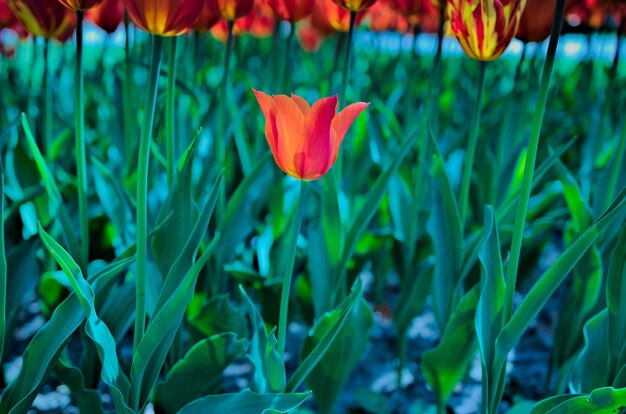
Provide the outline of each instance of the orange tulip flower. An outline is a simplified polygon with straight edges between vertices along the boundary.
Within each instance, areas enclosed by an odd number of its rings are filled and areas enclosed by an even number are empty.
[[[86,16],[95,24],[109,34],[115,32],[123,20],[124,16],[124,7],[121,0],[104,0],[101,4],[87,12]]]
[[[8,0],[8,5],[14,13],[16,17],[28,32],[35,36],[41,36],[48,39],[54,39],[72,32],[75,25],[76,15],[57,1],[43,0]]]
[[[185,33],[190,30],[198,18],[204,4],[204,0],[125,0],[126,9],[130,18],[135,25],[148,32],[155,35],[166,36],[177,36]]]
[[[394,31],[401,32],[405,31],[408,26],[407,19],[402,15],[393,6],[389,0],[380,0],[367,10],[366,18],[369,29],[374,32],[379,32]]]
[[[57,0],[70,9],[76,11],[84,11],[93,8],[103,1],[101,0]]]
[[[335,3],[345,9],[351,12],[357,12],[362,11],[368,8],[374,4],[377,0],[334,0]]]
[[[452,30],[467,55],[476,60],[487,61],[497,59],[507,48],[517,31],[526,0],[449,0],[448,15]]]
[[[305,52],[312,53],[316,52],[321,46],[324,40],[328,33],[323,33],[320,29],[313,24],[310,17],[302,22],[298,27],[296,33],[300,44],[302,48]]]
[[[278,18],[285,21],[288,21],[293,24],[302,20],[312,12],[314,1],[312,0],[269,0],[269,5]]]
[[[526,43],[531,42],[537,43],[542,42],[548,38],[550,34],[556,5],[556,0],[528,0],[521,18],[519,28],[516,37],[520,40]],[[566,0],[566,11],[572,6],[576,0]]]
[[[207,0],[208,6],[212,8],[213,12],[222,18],[228,21],[235,21],[235,20],[245,16],[253,10],[254,0]]]
[[[316,0],[312,16],[312,20],[314,25],[324,32],[324,26],[338,32],[348,32],[350,23],[350,12],[339,6],[332,0]],[[363,13],[358,13],[356,19],[355,25],[358,27],[363,17]]]
[[[278,166],[286,173],[295,178],[306,181],[316,180],[325,175],[337,159],[339,148],[346,133],[355,119],[369,104],[360,102],[348,106],[340,112],[336,113],[338,102],[337,96],[320,99],[310,107],[305,99],[292,94],[290,98],[285,95],[277,95],[271,96],[259,91],[253,90],[266,120],[265,130],[266,138]]]

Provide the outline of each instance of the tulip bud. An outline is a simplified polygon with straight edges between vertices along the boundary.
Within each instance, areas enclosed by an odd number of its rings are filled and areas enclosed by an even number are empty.
[[[323,33],[327,31],[348,32],[350,24],[350,12],[339,6],[332,0],[317,0],[313,11],[312,18],[313,24],[320,29]],[[358,26],[363,18],[363,13],[358,13],[356,19],[355,25]]]
[[[10,27],[14,25],[16,21],[16,19],[12,11],[10,10],[6,0],[0,0],[0,30]]]
[[[520,40],[526,43],[531,42],[539,43],[547,39],[550,35],[553,20],[556,6],[556,0],[527,0],[520,22],[519,28],[516,37]],[[566,11],[574,4],[575,0],[566,0]]]
[[[526,0],[449,0],[448,15],[452,30],[467,55],[475,60],[488,61],[497,59],[507,48],[517,31]]]
[[[254,4],[254,0],[207,0],[208,6],[212,8],[213,12],[221,18],[230,21],[235,21],[235,20],[245,16],[251,12]]]
[[[193,27],[194,30],[200,33],[207,33],[219,20],[219,16],[213,12],[212,8],[211,8],[205,3],[199,16],[196,22]]]
[[[77,11],[85,11],[94,7],[98,5],[103,0],[58,0],[65,6],[72,10]]]
[[[347,10],[351,12],[357,12],[362,11],[368,8],[374,4],[377,0],[333,0],[336,4]]]
[[[313,8],[314,0],[269,0],[269,5],[278,18],[285,21],[288,21],[293,24],[303,19],[311,13]]]

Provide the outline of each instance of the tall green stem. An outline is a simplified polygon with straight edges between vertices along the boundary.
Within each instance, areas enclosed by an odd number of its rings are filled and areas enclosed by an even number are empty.
[[[482,109],[482,99],[484,90],[486,66],[487,62],[481,61],[480,63],[478,87],[470,133],[469,142],[465,158],[460,193],[460,211],[463,228],[466,221],[469,201],[469,191],[470,187],[475,155],[477,146],[480,128]]]
[[[511,251],[506,273],[506,292],[504,306],[504,320],[508,321],[511,315],[516,282],[528,206],[530,198],[539,142],[551,79],[564,11],[565,0],[558,0],[555,13],[549,45],[540,83],[539,95],[534,115],[525,164],[522,184],[513,235]]]
[[[234,37],[233,33],[234,21],[228,21],[228,34],[224,62],[224,70],[220,89],[218,131],[215,140],[215,146],[217,166],[221,169],[225,167],[226,157],[225,147],[226,147],[225,131],[226,127],[226,109],[228,105],[228,99],[227,95],[228,89],[230,61],[232,53]],[[221,219],[225,205],[225,180],[221,180],[216,209],[216,215],[217,223]]]
[[[432,75],[434,86],[431,92],[427,107],[428,119],[430,123],[431,129],[435,135],[439,135],[439,115],[438,106],[441,88],[442,86],[442,53],[444,37],[445,21],[446,0],[444,0],[439,10],[440,13],[439,20],[437,42],[437,48],[433,64],[433,70]]]
[[[87,278],[87,269],[89,249],[89,236],[87,202],[87,170],[85,136],[84,105],[83,53],[83,22],[84,12],[77,10],[76,45],[75,88],[75,126],[76,130],[75,151],[77,171],[77,180],[81,245],[81,255],[80,262],[83,275]]]
[[[293,52],[295,37],[295,24],[290,24],[290,32],[287,38],[284,61],[284,66],[282,80],[284,93],[289,93],[290,81],[290,64],[293,56]]]
[[[339,108],[344,108],[346,100],[347,86],[348,88],[351,72],[352,51],[353,47],[353,36],[355,28],[356,22],[356,12],[352,11],[350,13],[350,21],[347,42],[346,61],[345,59],[344,71],[342,79],[342,87],[341,91]]]
[[[288,310],[290,291],[296,251],[297,241],[301,226],[304,209],[305,209],[308,186],[307,182],[301,181],[300,188],[299,202],[290,228],[289,239],[291,248],[288,252],[288,258],[287,267],[283,276],[280,304],[279,322],[278,329],[278,350],[280,356],[284,355],[286,332],[288,321]]]
[[[124,18],[125,40],[124,80],[123,82],[123,118],[125,159],[130,169],[130,162],[134,149],[134,143],[136,139],[134,136],[133,120],[134,112],[132,109],[132,66],[130,44],[130,26],[128,14],[125,11]]]
[[[43,115],[44,124],[43,145],[46,161],[50,161],[52,130],[52,122],[51,93],[49,73],[49,49],[50,41],[46,38],[44,41],[44,63],[43,86]]]
[[[170,186],[173,180],[175,160],[175,137],[175,92],[176,80],[177,60],[176,56],[177,44],[177,37],[170,38],[170,45],[168,71],[168,79],[166,97],[166,145],[167,167],[167,185]]]
[[[143,125],[139,147],[137,177],[137,248],[136,271],[136,309],[134,333],[134,350],[136,350],[143,336],[145,325],[145,296],[147,261],[147,200],[150,146],[153,129],[154,117],[156,104],[157,90],[161,61],[163,38],[159,36],[153,36],[152,55],[144,114]]]

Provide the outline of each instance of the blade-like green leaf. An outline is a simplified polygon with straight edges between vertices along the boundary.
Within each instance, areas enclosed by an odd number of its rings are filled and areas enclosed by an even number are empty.
[[[471,290],[467,292],[451,315],[440,342],[434,349],[426,351],[423,356],[421,366],[427,381],[430,385],[438,401],[442,405],[447,401],[456,386],[466,373],[469,364],[476,354],[476,334],[474,325],[475,315],[480,293],[477,286]]]
[[[238,339],[236,335],[231,332],[212,336],[195,344],[182,359],[177,362],[168,373],[165,381],[157,385],[154,397],[154,405],[158,412],[175,414],[185,405],[200,397],[209,390],[211,386],[218,381],[223,371],[229,364],[242,356],[248,347],[247,341]]]
[[[309,393],[287,394],[255,393],[249,390],[245,390],[235,394],[211,395],[197,400],[187,405],[180,410],[178,414],[197,414],[218,413],[241,414],[250,414],[255,413],[264,414],[272,409],[287,413],[299,407],[310,395]]]
[[[533,408],[532,414],[621,414],[626,406],[626,388],[618,389],[607,387],[594,390],[590,395],[572,396],[563,396],[564,401],[552,408],[547,403],[544,407],[541,402]]]
[[[6,301],[7,285],[7,264],[5,247],[4,226],[4,201],[5,197],[4,188],[4,170],[2,161],[0,159],[0,361],[2,360],[5,337],[5,332],[7,321],[7,305]]]
[[[86,329],[88,336],[95,342],[102,365],[102,379],[109,387],[118,413],[133,413],[127,405],[129,386],[128,380],[119,365],[115,341],[108,328],[96,313],[95,304],[95,294],[91,285],[84,279],[79,266],[74,261],[70,255],[53,239],[40,226],[39,230],[42,241],[48,250],[66,274],[79,301],[87,320]]]
[[[610,377],[611,373],[610,358],[608,336],[608,311],[605,309],[587,321],[583,330],[585,340],[585,344],[573,367],[570,379],[570,387],[574,392],[583,393],[589,393],[595,389],[611,385],[612,381]]]
[[[606,297],[608,312],[608,333],[611,357],[615,363],[620,359],[620,355],[624,354],[626,350],[626,221],[623,226],[611,258],[608,273],[606,285]],[[626,365],[626,360],[621,362]]]
[[[532,288],[510,320],[499,335],[497,341],[497,350],[502,359],[515,345],[531,322],[539,312],[552,294],[567,276],[580,259],[594,243],[603,231],[611,225],[614,220],[626,209],[626,190],[623,190],[610,208],[570,246],[540,278]]]
[[[60,380],[64,384],[69,388],[74,402],[80,411],[84,413],[104,414],[101,397],[97,390],[85,388],[85,381],[82,372],[68,361],[62,361],[58,360],[54,368],[54,373]]]

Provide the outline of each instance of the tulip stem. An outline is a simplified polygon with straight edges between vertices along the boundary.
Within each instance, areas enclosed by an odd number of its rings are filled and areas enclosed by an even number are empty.
[[[169,39],[170,45],[168,71],[168,77],[166,97],[166,132],[167,182],[168,187],[172,184],[174,175],[175,155],[174,157],[175,145],[175,103],[176,81],[177,61],[176,57],[177,43],[177,38],[176,36]]]
[[[51,93],[49,71],[49,46],[50,42],[48,38],[44,38],[44,62],[43,85],[43,114],[44,128],[43,143],[44,153],[49,166],[50,166],[51,154],[52,117],[51,104]]]
[[[355,28],[356,21],[356,17],[357,13],[353,11],[350,11],[350,19],[347,42],[347,46],[346,57],[343,76],[342,79],[342,85],[339,108],[341,109],[344,108],[346,100],[347,86],[348,88],[351,69],[352,54],[353,44],[353,36]]]
[[[512,246],[506,274],[506,292],[504,306],[504,320],[508,321],[511,315],[518,269],[521,253],[525,223],[530,198],[539,142],[552,74],[564,11],[565,0],[558,0],[556,6],[549,45],[540,83],[539,94],[533,119],[531,134],[529,140],[522,184],[512,240]]]
[[[144,334],[145,324],[145,296],[147,261],[147,203],[150,145],[153,129],[154,118],[162,51],[163,38],[159,36],[153,36],[151,65],[149,75],[144,113],[143,126],[140,139],[138,159],[137,180],[137,248],[136,271],[136,309],[134,333],[134,350],[135,352]]]
[[[219,108],[218,131],[215,137],[215,148],[217,165],[219,169],[225,168],[225,147],[226,139],[225,135],[226,123],[226,108],[229,106],[227,96],[229,76],[230,61],[232,53],[234,36],[233,32],[234,26],[234,21],[228,21],[228,34],[224,62],[224,69],[222,81],[220,86],[219,99]],[[216,209],[216,222],[219,223],[225,207],[225,180],[221,180]]]
[[[290,82],[290,71],[289,71],[291,60],[293,56],[294,43],[295,37],[295,25],[290,22],[290,31],[288,36],[286,45],[285,56],[284,69],[282,78],[283,86],[285,93],[289,94]]]
[[[288,241],[292,243],[289,245],[291,249],[287,252],[288,256],[287,268],[283,276],[280,304],[278,332],[278,351],[281,358],[284,354],[286,333],[288,322],[288,310],[291,284],[294,265],[296,254],[297,241],[303,217],[303,213],[305,208],[308,189],[308,183],[304,181],[300,181],[300,187],[299,202],[291,223]]]
[[[133,135],[133,120],[132,122],[133,112],[131,107],[132,97],[132,68],[130,44],[130,27],[128,14],[125,11],[124,16],[125,44],[125,57],[124,68],[125,72],[123,84],[123,117],[125,161],[130,168],[130,161],[132,157],[135,146],[134,145],[136,139]]]
[[[485,80],[485,75],[487,63],[483,61],[479,62],[480,67],[479,72],[479,77],[476,100],[472,120],[468,147],[466,152],[462,177],[462,181],[459,198],[460,198],[460,212],[462,227],[465,225],[469,201],[469,195],[475,155],[479,136],[482,110],[482,102]]]
[[[87,201],[87,170],[85,136],[84,105],[83,51],[83,23],[84,11],[77,11],[76,44],[75,89],[75,125],[76,131],[75,150],[77,174],[77,181],[79,212],[79,216],[81,239],[81,255],[80,259],[81,269],[85,278],[87,277],[87,270],[89,247],[89,235]]]

